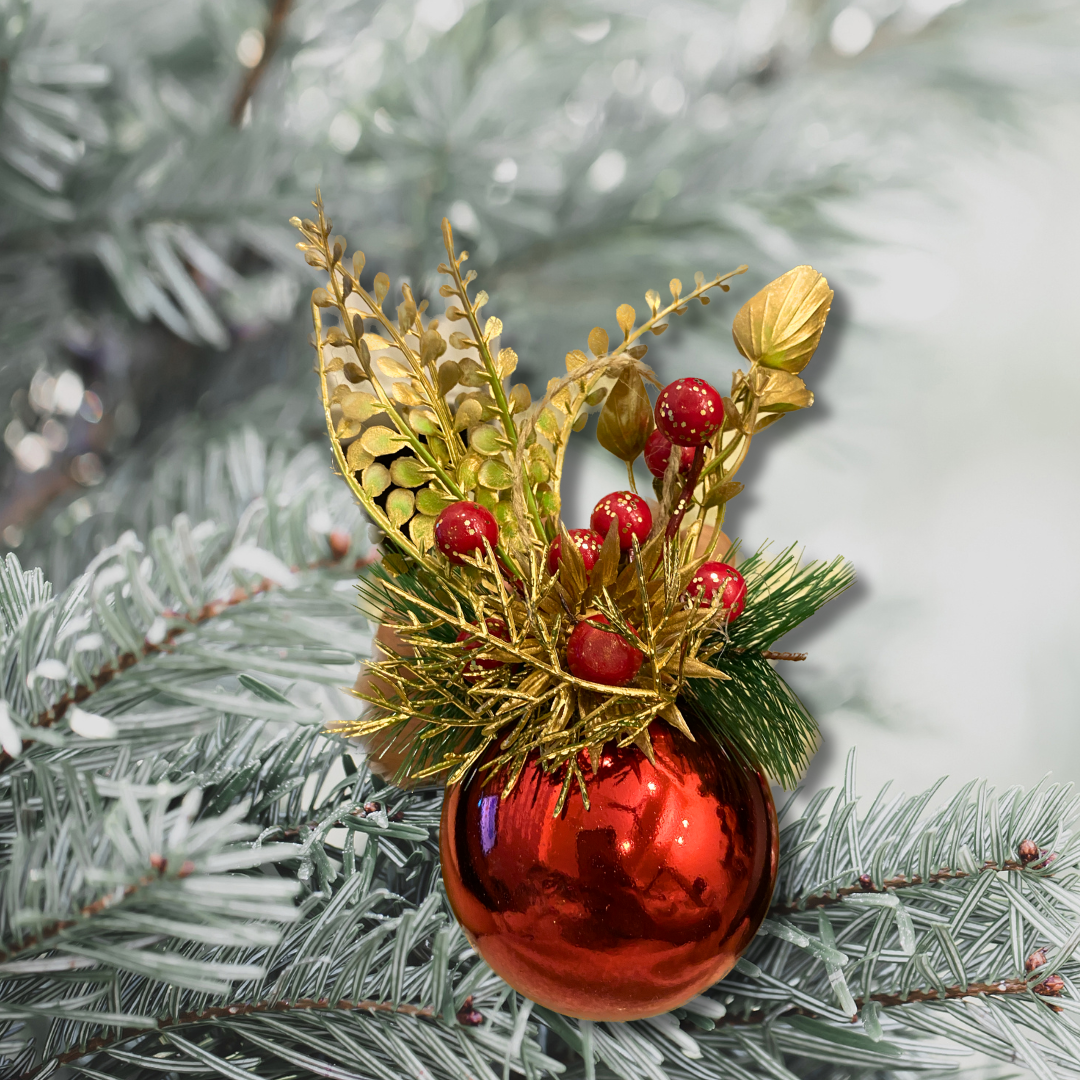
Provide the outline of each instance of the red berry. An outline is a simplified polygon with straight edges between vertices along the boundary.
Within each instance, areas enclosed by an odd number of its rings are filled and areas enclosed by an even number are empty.
[[[658,429],[654,429],[647,439],[644,450],[644,460],[647,467],[654,476],[662,478],[665,474],[673,448],[672,442]],[[694,447],[680,447],[681,460],[679,466],[679,474],[686,474],[692,466],[694,455]]]
[[[591,571],[600,554],[604,538],[600,533],[590,529],[574,529],[569,531],[569,535],[576,548],[580,553],[587,573]],[[554,575],[558,570],[561,551],[561,535],[554,540],[549,549],[547,561],[548,573]]]
[[[719,392],[707,382],[698,378],[684,378],[675,381],[663,389],[658,397],[655,408],[656,427],[675,445],[693,447],[706,444],[720,428],[724,418],[723,399]]]
[[[710,606],[718,592],[722,590],[721,605],[728,613],[727,617],[728,623],[734,621],[744,609],[747,586],[744,578],[733,566],[720,562],[708,562],[703,564],[691,580],[686,591],[687,595],[698,600],[699,607]]]
[[[570,634],[566,651],[567,668],[574,677],[596,683],[612,686],[623,686],[630,682],[637,674],[643,662],[644,654],[615,632],[602,629],[602,625],[609,625],[609,621],[604,615],[596,615],[578,623]]]
[[[466,682],[472,683],[482,678],[485,673],[503,666],[503,662],[490,658],[475,658],[467,661],[464,668],[464,678]],[[484,645],[483,641],[467,630],[463,629],[456,636],[456,642],[461,643],[464,651],[469,652],[480,648]],[[491,617],[485,620],[485,629],[491,634],[503,640],[509,640],[508,630],[503,620],[497,617]]]
[[[595,506],[590,519],[591,528],[606,538],[612,522],[618,522],[618,536],[621,550],[627,550],[633,547],[633,538],[637,538],[639,544],[644,543],[652,527],[652,512],[643,498],[629,491],[622,491],[609,494],[600,500]]]
[[[493,548],[497,545],[499,532],[495,517],[490,511],[474,502],[460,501],[445,507],[438,516],[434,528],[436,546],[454,564],[462,565],[465,556],[483,556],[485,541]]]

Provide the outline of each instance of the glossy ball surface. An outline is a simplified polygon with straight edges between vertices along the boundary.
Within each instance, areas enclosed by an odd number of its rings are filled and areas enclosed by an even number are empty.
[[[434,528],[436,546],[451,562],[459,565],[464,562],[464,557],[481,557],[485,550],[485,540],[493,548],[497,545],[499,533],[497,521],[490,511],[475,502],[459,501],[444,508],[437,517]]]
[[[639,544],[643,544],[652,527],[652,512],[644,499],[630,491],[618,491],[605,496],[594,507],[590,520],[591,528],[605,538],[613,522],[617,522],[620,548],[626,550],[632,548],[635,536]]]
[[[675,445],[658,429],[654,429],[650,434],[646,442],[643,454],[644,460],[647,467],[652,475],[662,479],[665,474]],[[679,473],[684,474],[690,471],[694,457],[694,447],[679,447],[680,458]]]
[[[718,593],[722,593],[720,603],[722,608],[726,610],[728,623],[734,621],[744,610],[747,587],[743,575],[733,567],[721,562],[707,562],[702,565],[691,580],[686,591],[688,596],[697,599],[699,607],[709,607]]]
[[[567,670],[576,678],[609,686],[622,686],[632,681],[642,666],[644,654],[612,630],[602,629],[610,623],[604,615],[596,615],[577,623],[569,637],[566,649]]]
[[[590,529],[574,529],[569,531],[570,538],[580,553],[587,573],[591,571],[600,555],[604,537],[597,531]],[[547,567],[549,574],[553,575],[558,571],[561,552],[561,536],[557,536],[550,546],[547,559]]]
[[[463,675],[466,682],[472,683],[482,678],[486,673],[504,666],[501,661],[490,658],[469,659],[464,666]],[[457,635],[455,639],[466,652],[473,651],[482,647],[483,643],[478,637],[463,629]],[[505,622],[496,616],[485,620],[485,625],[488,632],[504,640],[510,640]]]
[[[657,399],[654,412],[657,427],[674,445],[696,447],[709,441],[722,425],[724,417],[723,399],[719,392],[706,381],[698,378],[683,378],[669,384],[662,390]]]
[[[702,732],[694,743],[661,721],[650,727],[655,765],[636,747],[605,746],[596,772],[584,766],[590,809],[586,810],[576,788],[559,817],[552,816],[561,790],[561,776],[545,774],[535,761],[528,762],[513,792],[500,800],[506,777],[502,772],[484,781],[478,771],[471,780],[447,788],[440,840],[443,878],[450,904],[474,948],[503,979],[533,1001],[566,1015],[596,1020],[631,1020],[675,1009],[727,974],[751,941],[768,910],[778,863],[777,819],[766,780],[736,762]]]

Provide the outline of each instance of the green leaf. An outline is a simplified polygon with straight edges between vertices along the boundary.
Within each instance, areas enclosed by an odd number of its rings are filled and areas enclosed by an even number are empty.
[[[386,509],[387,515],[395,526],[400,527],[406,523],[413,514],[414,510],[415,499],[412,491],[396,487],[387,498]]]
[[[361,484],[365,492],[373,498],[379,497],[391,484],[391,474],[384,464],[376,462],[364,469],[361,478]]]
[[[479,425],[469,430],[469,447],[486,456],[493,456],[498,454],[509,447],[509,443],[501,435],[495,427],[490,425]]]
[[[363,448],[376,457],[386,456],[395,452],[408,442],[406,437],[386,426],[374,426],[365,430],[360,437],[360,442]]]
[[[416,509],[421,514],[435,516],[453,500],[430,487],[425,487],[416,493]]]
[[[404,488],[414,488],[426,483],[431,479],[432,470],[413,457],[395,458],[390,467],[390,476],[394,484]]]

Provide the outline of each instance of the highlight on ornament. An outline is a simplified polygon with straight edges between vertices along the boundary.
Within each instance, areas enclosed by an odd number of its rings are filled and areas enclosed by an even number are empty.
[[[382,536],[383,557],[359,581],[362,606],[378,622],[386,656],[367,665],[362,716],[333,730],[394,758],[397,783],[446,782],[440,849],[447,899],[476,951],[515,989],[546,1008],[591,1020],[630,1020],[674,1009],[726,975],[754,936],[768,908],[777,869],[777,823],[768,782],[794,786],[817,745],[817,726],[776,668],[797,655],[771,651],[777,641],[851,584],[854,570],[843,558],[802,563],[795,545],[740,558],[722,531],[727,503],[743,490],[735,478],[756,435],[788,413],[813,404],[801,374],[818,346],[833,294],[823,276],[807,265],[789,271],[746,301],[735,317],[732,336],[747,369],[735,371],[726,397],[709,380],[683,376],[663,387],[645,361],[647,337],[657,337],[693,304],[706,305],[747,267],[708,279],[698,272],[691,290],[673,278],[668,302],[650,288],[644,318],[626,302],[614,312],[618,335],[596,327],[535,403],[527,386],[510,381],[519,360],[511,348],[496,348],[504,329],[455,244],[449,222],[443,221],[446,314],[433,317],[405,283],[395,311],[386,310],[391,282],[385,272],[368,279],[361,251],[350,258],[317,199],[315,220],[294,219],[306,260],[329,275],[312,297],[319,382],[334,463]],[[559,485],[567,444],[596,410],[598,443],[627,466],[627,488],[601,497],[587,523],[562,521]],[[643,454],[652,491],[638,491],[633,464]]]

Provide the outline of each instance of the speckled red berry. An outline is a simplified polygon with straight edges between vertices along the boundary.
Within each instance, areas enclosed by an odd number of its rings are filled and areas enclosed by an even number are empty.
[[[686,591],[688,596],[697,600],[700,607],[710,606],[717,594],[721,593],[720,606],[727,611],[727,622],[734,621],[744,609],[747,586],[744,578],[733,566],[720,562],[708,562],[703,564],[691,580]]]
[[[492,658],[477,658],[468,660],[464,667],[463,676],[466,682],[473,683],[480,679],[487,673],[503,666],[503,662]],[[468,652],[481,648],[485,643],[472,632],[462,629],[455,638],[456,642],[461,643],[464,651]],[[489,633],[503,640],[509,640],[509,634],[505,622],[497,617],[491,617],[485,620],[485,627]]]
[[[612,630],[602,629],[610,623],[604,615],[596,615],[578,623],[570,634],[566,651],[567,668],[574,677],[607,686],[622,686],[631,682],[638,672],[644,659],[644,654]]]
[[[581,555],[586,572],[590,572],[599,557],[604,538],[600,533],[591,529],[574,529],[569,531],[570,538]],[[547,564],[548,573],[553,575],[557,572],[561,553],[561,535],[554,540],[549,549]]]
[[[705,444],[721,427],[724,417],[723,399],[719,392],[707,382],[698,378],[683,378],[671,383],[662,390],[655,405],[655,418],[657,427],[675,446],[694,447]]]
[[[620,548],[626,550],[632,548],[635,536],[639,544],[643,544],[652,527],[652,513],[645,500],[632,492],[626,491],[612,492],[600,500],[595,506],[590,519],[591,528],[606,538],[612,522],[617,522]]]
[[[654,429],[647,439],[644,450],[644,460],[647,467],[654,476],[661,478],[665,475],[673,449],[673,443],[658,429]],[[694,446],[679,447],[680,458],[679,473],[684,474],[688,472],[692,465],[694,456]]]
[[[474,558],[484,555],[485,541],[493,548],[497,545],[499,532],[495,517],[490,511],[474,502],[460,501],[445,507],[438,516],[434,528],[436,546],[453,563],[461,565],[466,557]]]

